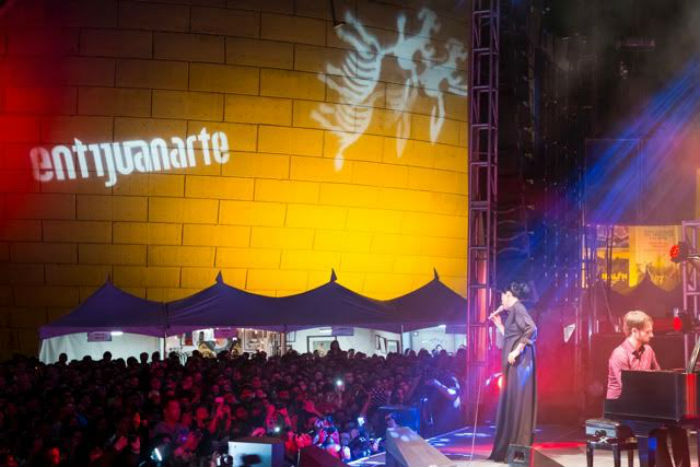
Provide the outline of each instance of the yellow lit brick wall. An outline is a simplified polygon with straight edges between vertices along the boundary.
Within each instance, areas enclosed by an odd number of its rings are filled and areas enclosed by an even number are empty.
[[[444,121],[435,143],[431,142],[431,112],[438,101],[418,89],[411,106],[402,108],[394,97],[406,92],[407,72],[393,55],[385,58],[371,98],[364,106],[373,113],[366,127],[345,150],[342,169],[337,170],[334,159],[341,146],[341,133],[325,127],[313,116],[322,103],[333,106],[337,116],[353,104],[334,86],[355,72],[346,69],[336,76],[326,75],[329,63],[340,70],[347,55],[358,53],[335,32],[326,0],[68,0],[60,2],[26,0],[0,15],[0,357],[15,351],[35,354],[38,344],[37,327],[77,306],[110,275],[117,286],[152,300],[178,299],[211,284],[219,270],[229,284],[262,294],[283,295],[307,290],[327,281],[334,267],[342,284],[373,297],[384,299],[403,293],[431,279],[435,267],[449,286],[464,294],[466,285],[467,179],[467,99],[460,95],[444,92]],[[232,150],[229,162],[154,173],[122,174],[111,188],[98,177],[41,183],[32,180],[28,149],[73,143],[75,137],[86,143],[179,137],[198,133],[202,127],[226,133]],[[349,10],[384,47],[397,39],[397,17],[406,14],[406,34],[418,38],[420,7],[428,7],[437,14],[441,29],[432,32],[432,47],[445,51],[450,39],[468,43],[467,8],[454,9],[457,2],[441,0],[412,1],[407,9],[403,1],[335,0],[339,19]],[[397,157],[397,136],[404,129],[403,153]],[[466,82],[465,60],[453,72]]]

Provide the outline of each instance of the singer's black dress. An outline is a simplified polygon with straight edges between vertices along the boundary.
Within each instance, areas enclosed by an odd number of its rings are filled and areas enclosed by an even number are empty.
[[[502,353],[503,385],[499,400],[496,422],[496,430],[493,449],[489,458],[496,461],[504,462],[509,444],[531,445],[533,441],[536,413],[536,402],[535,353],[534,342],[536,338],[537,330],[534,322],[524,306],[518,301],[510,309],[504,323],[504,343]],[[521,342],[526,344],[524,349],[513,366],[508,363],[508,354]]]

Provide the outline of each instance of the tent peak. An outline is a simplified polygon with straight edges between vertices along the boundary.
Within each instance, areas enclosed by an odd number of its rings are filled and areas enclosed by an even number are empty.
[[[337,280],[337,276],[335,271],[333,267],[331,270],[330,282],[336,282]]]
[[[440,278],[436,268],[435,267],[433,268],[434,274],[434,280],[439,280]]]
[[[223,278],[222,273],[223,272],[219,271],[216,277],[216,281],[218,284],[222,284],[223,282]]]

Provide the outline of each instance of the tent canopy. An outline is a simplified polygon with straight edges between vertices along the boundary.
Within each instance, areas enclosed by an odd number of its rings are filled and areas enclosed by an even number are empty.
[[[275,298],[251,293],[230,286],[224,283],[220,272],[216,280],[215,284],[191,296],[167,304],[168,326],[167,335],[179,334],[197,329],[223,327],[248,327],[272,330],[281,330],[280,322],[276,319],[275,304]]]
[[[442,325],[451,326],[465,326],[467,314],[467,300],[440,281],[436,270],[432,280],[419,288],[407,294],[388,301],[396,310],[396,319],[402,323],[404,331],[411,331],[423,328]]]
[[[378,300],[372,299],[350,290],[336,282],[336,276],[334,270],[329,282],[306,292],[277,299],[279,310],[277,319],[289,330],[294,330],[324,326],[349,326],[379,329],[388,331],[399,332],[401,324],[396,313],[391,313],[394,309],[390,303]]]
[[[680,285],[669,291],[657,286],[653,281],[647,272],[641,281],[633,288],[624,294],[619,294],[615,292],[611,293],[610,305],[617,314],[622,315],[628,311],[636,309],[643,310],[654,318],[667,317],[674,308],[678,308],[682,309],[683,297]]]
[[[195,329],[214,327],[246,327],[279,331],[287,331],[304,329],[322,326],[347,326],[366,327],[389,330],[400,329],[400,324],[390,325],[387,320],[391,306],[383,302],[362,296],[336,283],[334,274],[328,283],[304,293],[283,297],[271,297],[254,294],[226,285],[219,274],[214,285],[189,297],[168,304],[169,335],[177,334]]]
[[[102,331],[120,331],[157,337],[163,337],[165,330],[165,318],[163,304],[137,297],[121,290],[107,280],[101,287],[70,313],[40,328],[39,333],[41,339],[83,332]]]
[[[125,332],[160,337],[206,328],[229,327],[245,327],[281,331],[299,330],[323,326],[346,326],[370,328],[394,332],[407,331],[444,324],[449,325],[463,325],[466,312],[466,300],[439,281],[437,273],[432,281],[409,294],[387,301],[375,300],[355,292],[337,283],[334,271],[328,283],[303,293],[282,297],[273,297],[254,294],[225,284],[220,273],[213,285],[186,298],[164,304],[139,298],[120,290],[108,281],[75,310],[40,329],[41,339],[82,332],[119,330]]]

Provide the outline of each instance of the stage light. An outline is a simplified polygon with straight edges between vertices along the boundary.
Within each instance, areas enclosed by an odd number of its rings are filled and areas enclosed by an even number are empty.
[[[497,385],[500,391],[502,389],[503,383],[503,376],[502,374],[498,376]]]
[[[672,262],[679,263],[687,260],[689,256],[689,247],[687,242],[680,242],[676,245],[673,245],[670,250],[669,254]]]
[[[682,330],[683,326],[682,319],[678,316],[674,316],[673,319],[672,326],[674,331],[679,332]]]
[[[672,262],[676,263],[680,263],[686,261],[690,259],[700,259],[700,255],[696,252],[691,253],[690,248],[687,242],[680,241],[677,245],[673,245],[670,250],[669,254]]]
[[[672,329],[676,332],[682,332],[687,333],[691,332],[695,326],[695,322],[690,314],[675,307],[673,310]]]
[[[111,331],[110,334],[112,336],[121,336],[123,335],[123,331],[115,330],[117,331]]]

